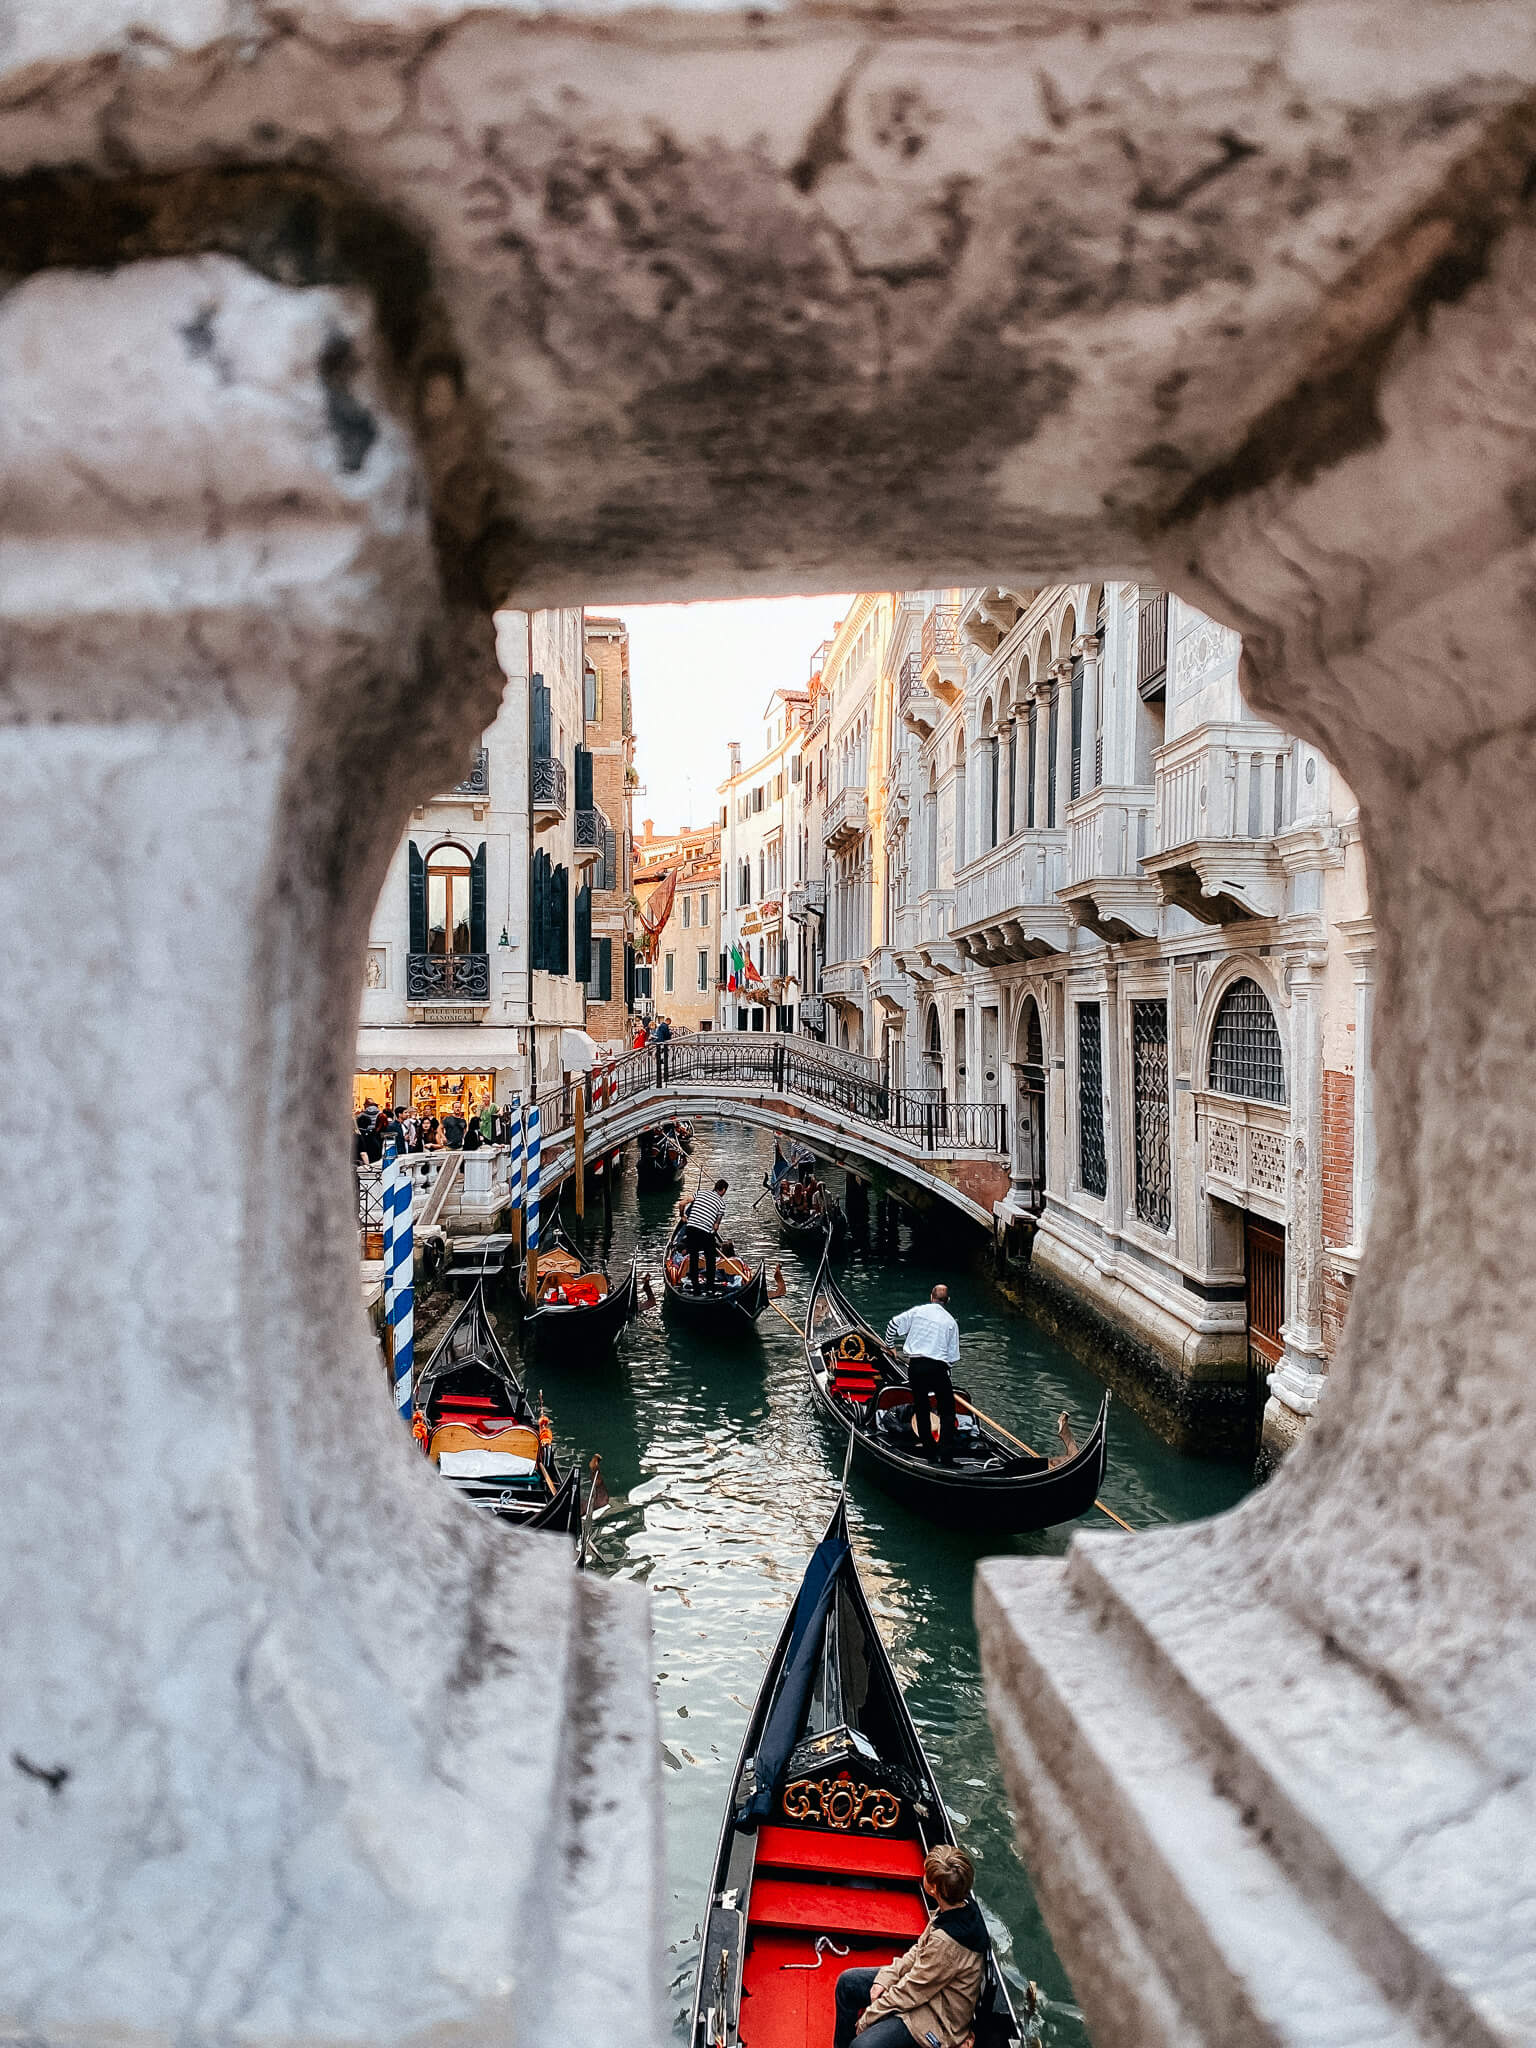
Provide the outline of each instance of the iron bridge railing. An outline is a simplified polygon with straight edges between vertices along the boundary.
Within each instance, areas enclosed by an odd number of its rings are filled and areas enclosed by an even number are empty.
[[[900,1143],[919,1153],[957,1151],[1004,1156],[1007,1150],[1006,1105],[999,1103],[956,1102],[941,1090],[891,1088],[877,1072],[863,1075],[824,1057],[823,1048],[804,1050],[792,1040],[764,1034],[725,1039],[715,1034],[702,1034],[636,1050],[588,1076],[575,1078],[540,1104],[544,1132],[561,1132],[572,1126],[577,1089],[585,1092],[588,1129],[604,1111],[637,1099],[685,1086],[751,1086],[765,1093],[808,1101],[848,1119],[897,1134]]]

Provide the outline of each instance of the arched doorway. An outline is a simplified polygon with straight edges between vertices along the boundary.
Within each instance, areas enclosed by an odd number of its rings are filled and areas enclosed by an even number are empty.
[[[1256,1415],[1262,1412],[1269,1374],[1280,1366],[1284,1355],[1283,1327],[1287,1311],[1287,1253],[1283,1172],[1271,1167],[1261,1179],[1254,1173],[1253,1159],[1284,1160],[1284,1123],[1273,1115],[1288,1103],[1283,1042],[1268,995],[1254,978],[1242,975],[1224,990],[1212,1022],[1207,1071],[1207,1148],[1218,1147],[1232,1158],[1233,1193],[1222,1206],[1241,1224],[1250,1380]],[[1231,1122],[1217,1114],[1225,1101],[1234,1105]]]
[[[1017,1036],[1015,1141],[1013,1192],[1025,1201],[1032,1213],[1038,1214],[1044,1206],[1047,1167],[1046,1078],[1042,1021],[1037,1000],[1032,994],[1025,999]]]
[[[942,1039],[938,1008],[935,1004],[929,1008],[924,1060],[924,1086],[942,1096],[945,1084]]]

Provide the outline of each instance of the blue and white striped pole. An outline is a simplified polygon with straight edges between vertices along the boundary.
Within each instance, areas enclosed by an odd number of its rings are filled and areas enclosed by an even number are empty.
[[[509,1165],[509,1210],[515,1215],[521,1211],[523,1203],[523,1138],[521,1097],[514,1099],[508,1121]]]
[[[414,1244],[412,1214],[413,1182],[391,1144],[385,1155],[383,1187],[386,1220],[386,1269],[388,1276],[386,1310],[391,1325],[395,1404],[400,1415],[409,1423],[413,1412],[413,1264]]]
[[[526,1113],[526,1247],[531,1253],[539,1247],[541,1179],[541,1155],[540,1112],[536,1101],[529,1104]]]

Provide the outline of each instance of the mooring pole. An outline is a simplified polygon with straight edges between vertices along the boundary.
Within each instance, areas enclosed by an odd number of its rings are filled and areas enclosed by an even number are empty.
[[[585,1150],[585,1114],[587,1075],[579,1074],[574,1099],[574,1145],[575,1213],[578,1221],[584,1220]]]

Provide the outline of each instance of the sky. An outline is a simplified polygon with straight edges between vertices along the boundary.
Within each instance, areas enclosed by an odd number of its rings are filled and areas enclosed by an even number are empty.
[[[744,762],[754,758],[763,741],[762,714],[775,687],[804,688],[812,651],[829,636],[852,602],[848,594],[651,606],[588,606],[592,612],[617,613],[629,626],[632,699],[639,781],[633,811],[637,833],[644,818],[652,818],[659,833],[709,822],[718,814],[718,786],[728,771],[727,742],[741,740]]]

